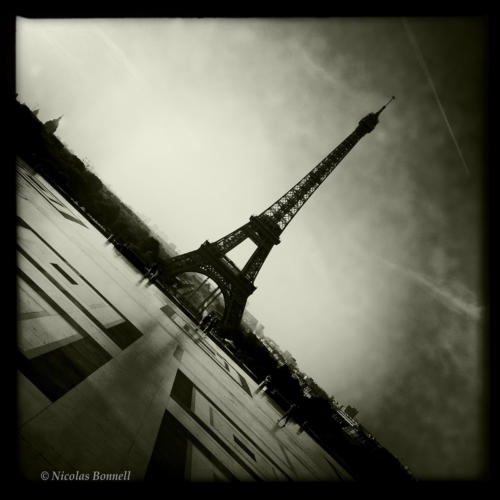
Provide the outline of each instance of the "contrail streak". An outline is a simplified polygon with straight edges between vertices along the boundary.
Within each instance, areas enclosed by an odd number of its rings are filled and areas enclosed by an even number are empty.
[[[405,18],[401,19],[408,37],[415,51],[418,60],[428,80],[430,86],[433,92],[439,108],[456,148],[467,174],[470,175],[470,171],[465,160],[448,119],[436,89],[429,71],[422,53],[415,38],[412,33],[408,24]]]
[[[423,286],[437,298],[451,309],[464,314],[476,320],[481,319],[482,310],[480,306],[464,299],[458,296],[444,286],[439,286],[422,273],[403,267],[382,257],[378,257],[379,260],[383,262],[394,270],[404,275]]]
[[[433,295],[433,296],[450,309],[462,313],[475,320],[482,320],[483,308],[472,300],[468,300],[459,296],[448,287],[436,284],[429,277],[422,273],[395,263],[373,252],[368,251],[353,238],[346,234],[347,241],[350,242],[352,248],[356,250],[358,254],[370,260],[377,260],[401,275],[420,285]]]
[[[106,34],[104,30],[97,25],[90,26],[94,31],[107,45],[109,49],[113,52],[116,57],[124,66],[131,75],[138,81],[142,84],[148,85],[144,78],[140,74],[130,59],[118,45]]]
[[[304,47],[294,40],[290,42],[292,49],[301,57],[305,60],[309,67],[311,69],[317,74],[323,78],[328,81],[328,83],[336,87],[339,85],[339,82],[335,80],[332,76],[324,67],[319,64],[312,58],[310,54]]]

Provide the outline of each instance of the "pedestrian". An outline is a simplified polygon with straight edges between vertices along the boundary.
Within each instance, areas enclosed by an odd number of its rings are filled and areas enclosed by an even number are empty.
[[[211,332],[212,331],[215,320],[215,319],[212,314],[210,317],[206,324],[204,329],[204,333],[207,334]]]
[[[146,271],[143,276],[139,282],[139,284],[145,280],[146,280],[150,279],[154,271],[153,268],[153,266],[149,267],[146,267]]]
[[[152,279],[153,275],[158,272],[159,264],[155,262],[149,269],[147,275],[148,277]]]
[[[210,327],[210,332],[215,334],[217,331],[219,326],[220,320],[216,315]]]
[[[208,313],[210,314],[207,317],[208,319],[206,323],[205,322],[204,332],[207,333],[209,332],[213,323],[214,319],[215,319],[213,314],[212,313]]]
[[[149,281],[149,284],[152,284],[159,274],[159,267],[158,263],[154,262],[148,269],[146,275]]]
[[[271,376],[269,375],[267,375],[264,380],[260,383],[254,393],[255,396],[257,394],[266,388],[269,384],[271,380]]]
[[[288,422],[288,421],[290,418],[290,417],[295,410],[297,406],[294,402],[289,408],[277,422],[277,423],[280,427],[284,428]],[[279,425],[282,420],[284,420],[284,421],[283,425]]]

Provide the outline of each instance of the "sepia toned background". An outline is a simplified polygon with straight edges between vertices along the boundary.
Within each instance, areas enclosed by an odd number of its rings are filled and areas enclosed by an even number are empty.
[[[255,283],[258,289],[249,299],[248,309],[265,325],[265,333],[294,355],[300,368],[340,402],[357,407],[359,420],[420,479],[476,479],[485,470],[484,419],[486,408],[484,257],[484,200],[486,85],[486,22],[477,18],[391,18],[253,19],[17,19],[16,70],[18,99],[39,112],[42,122],[63,115],[56,135],[94,170],[114,192],[184,252],[229,233],[275,201],[353,130],[361,117],[380,108],[393,94],[397,98],[384,112],[376,129],[359,143],[309,201],[282,235],[282,243],[271,252]]]

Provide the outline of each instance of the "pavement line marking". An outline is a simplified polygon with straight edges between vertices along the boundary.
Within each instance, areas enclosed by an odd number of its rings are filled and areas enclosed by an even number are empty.
[[[133,326],[143,336],[142,332],[138,329],[102,294],[72,265],[58,252],[36,231],[24,221],[21,217],[17,216],[18,223],[29,230],[36,236],[81,279],[86,284],[113,310],[126,322]],[[122,350],[125,348],[120,347],[107,333],[108,328],[90,313],[86,307],[82,306],[78,306],[92,321],[100,327],[112,343]],[[56,281],[55,281],[50,276],[49,279],[76,305],[80,304],[72,296],[67,294]],[[45,274],[43,269],[42,269],[28,256],[28,260],[29,260]],[[18,243],[18,248],[25,252],[22,249]]]
[[[78,285],[78,283],[56,263],[51,262],[51,265],[63,276],[73,285]]]

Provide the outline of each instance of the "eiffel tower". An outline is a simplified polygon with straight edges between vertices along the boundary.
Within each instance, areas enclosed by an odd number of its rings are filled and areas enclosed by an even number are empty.
[[[167,283],[172,281],[175,276],[187,272],[194,272],[202,274],[211,279],[217,284],[224,298],[225,307],[220,329],[229,337],[239,327],[248,297],[256,290],[254,283],[256,277],[273,246],[280,243],[280,235],[305,203],[361,138],[372,131],[377,124],[379,115],[394,98],[394,95],[384,106],[374,113],[370,113],[360,120],[355,130],[306,175],[279,199],[257,216],[251,216],[247,223],[212,243],[205,241],[198,249],[171,258],[166,264],[158,278],[163,278]],[[238,268],[226,254],[249,238],[252,240],[256,248],[242,269]]]

